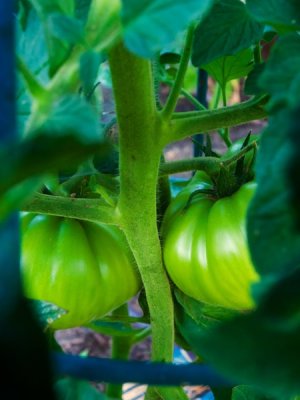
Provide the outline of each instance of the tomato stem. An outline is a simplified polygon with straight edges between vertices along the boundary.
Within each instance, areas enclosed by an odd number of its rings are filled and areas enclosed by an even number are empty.
[[[112,341],[111,352],[111,356],[113,359],[124,360],[128,359],[132,344],[131,337],[125,336],[113,336]],[[106,392],[107,396],[115,399],[122,399],[122,390],[123,384],[111,384],[111,383],[107,385]],[[112,315],[120,315],[126,317],[128,316],[128,308],[127,303],[118,308],[112,312]]]
[[[191,52],[195,25],[192,23],[187,32],[186,40],[181,59],[178,71],[177,72],[174,84],[172,88],[162,113],[163,117],[166,118],[170,117],[175,109],[180,92],[183,85],[185,75],[187,70]]]
[[[35,193],[31,200],[22,205],[22,211],[32,212],[40,214],[58,216],[94,222],[100,222],[112,225],[120,225],[120,221],[116,209],[107,205],[107,203],[102,203],[102,199],[91,199],[67,197],[48,195],[39,193]]]
[[[268,116],[264,107],[266,103],[268,96],[260,96],[236,105],[221,108],[213,110],[201,111],[196,111],[180,113],[175,113],[175,114],[170,124],[170,129],[165,131],[165,143],[166,145],[177,140],[181,140],[193,134],[200,132],[208,132],[213,131],[219,128],[228,127],[242,124],[254,120],[263,118]]]
[[[119,140],[120,150],[120,196],[118,206],[125,234],[138,264],[145,290],[150,313],[152,332],[152,360],[170,362],[173,358],[174,332],[174,310],[169,282],[162,261],[160,241],[157,226],[157,208],[156,210],[158,172],[163,148],[162,141],[163,123],[156,109],[154,88],[150,61],[139,58],[127,51],[121,43],[113,48],[109,56],[120,136]]]

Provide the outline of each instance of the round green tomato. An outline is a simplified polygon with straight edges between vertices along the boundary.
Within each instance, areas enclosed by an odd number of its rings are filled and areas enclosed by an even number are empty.
[[[114,309],[123,304],[137,293],[140,287],[140,279],[131,253],[121,231],[115,227],[72,219],[27,213],[22,216],[22,248],[21,271],[25,295],[29,298],[46,301],[54,304],[69,312],[51,324],[52,329],[64,329],[82,325],[103,316]]]
[[[256,184],[252,182],[245,184],[233,195],[219,199],[214,199],[211,195],[200,193],[194,195],[188,204],[189,198],[194,191],[201,189],[212,190],[212,184],[206,174],[199,172],[193,179],[172,201],[165,215],[162,228],[164,263],[171,279],[179,289],[189,296],[199,301],[234,309],[250,309],[255,305],[249,291],[252,283],[256,282],[259,278],[250,260],[246,237],[246,211],[255,190]]]

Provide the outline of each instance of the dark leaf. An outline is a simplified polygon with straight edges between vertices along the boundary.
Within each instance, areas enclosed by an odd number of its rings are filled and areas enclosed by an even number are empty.
[[[248,12],[244,3],[239,0],[217,0],[207,16],[200,22],[196,30],[193,48],[192,61],[194,66],[201,66],[207,64],[216,59],[225,56],[232,56],[241,50],[249,48],[253,44],[259,41],[263,35],[263,25],[255,21]]]
[[[252,259],[259,274],[271,281],[279,275],[283,274],[300,265],[300,234],[296,228],[294,211],[292,207],[290,182],[288,177],[287,170],[293,151],[291,144],[287,139],[287,135],[291,122],[291,115],[289,111],[284,109],[270,118],[268,127],[262,134],[256,164],[256,178],[258,185],[255,195],[250,205],[248,212],[247,235]]]
[[[246,95],[261,95],[265,94],[265,90],[262,89],[259,83],[260,78],[262,73],[264,72],[265,67],[265,63],[261,63],[254,66],[254,68],[249,74],[245,82],[244,91]]]
[[[260,78],[259,83],[262,89],[272,95],[270,108],[277,106],[282,107],[282,105],[293,106],[299,103],[300,83],[300,39],[299,35],[295,33],[291,33],[279,39],[273,47],[269,58],[265,68]]]
[[[298,0],[247,0],[247,7],[249,11],[253,16],[256,20],[264,24],[273,26],[280,32],[285,32],[293,30],[300,30],[300,9]]]
[[[123,0],[123,4],[122,17],[125,28],[125,44],[132,52],[143,57],[151,57],[158,51],[175,40],[177,34],[185,30],[190,22],[197,18],[203,17],[211,6],[213,0],[203,0],[200,2],[197,0],[186,0],[184,3],[179,0]]]
[[[56,382],[55,386],[55,390],[57,395],[58,400],[109,400],[107,397],[95,388],[91,386],[91,384],[85,381],[80,380],[71,378],[65,378]]]

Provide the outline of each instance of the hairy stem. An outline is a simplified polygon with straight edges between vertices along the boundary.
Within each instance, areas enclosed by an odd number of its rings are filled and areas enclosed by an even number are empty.
[[[192,43],[194,31],[194,23],[189,28],[187,32],[186,42],[181,59],[178,71],[176,76],[175,81],[168,98],[165,106],[161,114],[165,117],[170,117],[175,109],[180,92],[183,85],[184,78],[187,70],[191,52],[192,47]]]
[[[209,132],[221,128],[239,125],[250,121],[265,118],[267,114],[264,108],[267,100],[267,96],[261,96],[236,105],[221,108],[214,110],[188,112],[182,113],[172,120],[170,125],[170,129],[165,131],[166,135],[164,139],[166,144],[172,143],[174,141],[183,139],[197,132]]]
[[[119,225],[120,222],[115,209],[106,205],[102,205],[100,199],[94,199],[76,198],[47,195],[39,193],[36,193],[30,200],[23,205],[22,210],[23,211],[38,213],[69,218],[74,218],[94,222],[101,222],[106,224]]]
[[[131,348],[131,338],[127,336],[115,336],[112,338],[111,357],[114,359],[120,360],[124,360],[128,359]],[[106,392],[107,396],[115,399],[122,399],[122,390],[123,384],[113,384],[111,383],[107,385]],[[128,307],[127,303],[118,308],[112,312],[112,315],[128,316]]]
[[[163,124],[156,110],[151,67],[149,60],[141,59],[130,53],[120,44],[113,48],[109,55],[109,60],[112,76],[120,138],[120,196],[118,206],[125,234],[138,264],[144,286],[149,307],[152,331],[152,361],[172,361],[173,355],[174,334],[173,319],[173,306],[169,282],[162,263],[161,249],[157,226],[156,195],[159,165],[163,146],[161,142]]]

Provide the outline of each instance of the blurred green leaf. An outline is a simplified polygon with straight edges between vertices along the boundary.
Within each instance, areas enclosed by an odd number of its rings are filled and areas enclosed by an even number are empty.
[[[253,67],[253,53],[251,49],[240,50],[237,54],[231,56],[224,56],[214,60],[208,64],[202,65],[202,68],[207,71],[209,75],[215,79],[220,85],[221,87],[225,86],[227,82],[247,76]]]
[[[259,81],[261,88],[272,95],[270,106],[270,108],[282,107],[282,105],[293,106],[299,103],[300,62],[300,39],[299,35],[295,33],[291,33],[284,36],[277,41],[272,50],[268,61]]]
[[[96,83],[96,78],[97,80],[100,64],[103,60],[102,55],[98,53],[90,51],[86,51],[88,52],[83,53],[80,59],[80,76],[82,84],[83,94],[90,95]]]
[[[58,98],[53,102],[42,104],[37,106],[28,123],[27,130],[28,131],[27,135],[30,136],[31,134],[36,135],[35,131],[43,132],[43,134],[62,137],[67,134],[71,133],[80,139],[84,144],[92,143],[101,139],[102,134],[101,127],[96,110],[82,98],[77,95],[65,95],[65,96]]]
[[[91,386],[91,384],[87,382],[70,378],[65,378],[56,382],[55,387],[54,386],[57,396],[58,400],[108,400],[110,399],[95,388]]]
[[[217,325],[212,329],[205,331],[189,316],[185,314],[185,324],[181,325],[181,331],[186,340],[190,343],[195,352],[200,355],[228,379],[254,385],[261,391],[277,399],[288,399],[300,393],[300,366],[298,358],[300,350],[300,318],[299,314],[300,298],[299,293],[300,271],[298,270],[283,279],[278,281],[261,300],[260,306],[253,313],[240,316]]]
[[[149,58],[159,51],[165,46],[173,42],[177,35],[186,29],[189,23],[197,18],[203,17],[209,9],[212,4],[212,0],[203,0],[200,2],[197,0],[186,0],[184,3],[179,0],[123,0],[122,18],[124,26],[125,44],[131,51],[140,56]]]
[[[95,321],[89,324],[88,327],[93,330],[97,332],[105,335],[123,337],[133,336],[140,332],[141,332],[145,329],[141,328],[132,328],[130,324],[125,322],[116,322],[104,321],[98,320],[100,321]]]
[[[178,303],[182,307],[181,312],[179,309],[179,315],[184,318],[184,314],[187,314],[197,325],[199,329],[203,328],[204,331],[211,328],[223,321],[228,320],[234,317],[239,314],[236,310],[232,310],[222,307],[200,302],[186,295],[177,288],[174,291],[176,299]],[[180,317],[178,321],[180,325]]]
[[[290,184],[287,171],[293,148],[287,136],[291,121],[291,115],[289,110],[282,109],[275,115],[270,117],[267,129],[262,133],[256,163],[256,178],[258,185],[257,189],[248,211],[247,235],[252,259],[259,274],[265,278],[273,280],[279,275],[288,273],[290,269],[300,265],[300,233],[296,230],[295,215],[292,206]]]
[[[232,400],[272,400],[272,398],[263,394],[255,388],[252,386],[244,385],[241,385],[234,387],[232,393]]]
[[[67,313],[67,311],[59,307],[54,304],[44,301],[36,300],[29,299],[28,301],[41,326],[41,328],[45,331],[53,322],[61,317]]]
[[[6,218],[6,216],[13,212],[19,210],[23,203],[29,200],[34,191],[36,191],[40,189],[43,183],[44,177],[37,177],[35,178],[30,178],[18,184],[10,189],[2,195],[0,197],[0,223]]]
[[[89,155],[97,153],[104,158],[110,146],[105,142],[98,141],[87,143],[74,136],[70,133],[66,132],[64,136],[38,135],[36,137],[12,144],[4,149],[0,149],[0,154],[3,166],[0,170],[0,193],[3,194],[15,185],[30,177],[35,177],[47,173],[57,173],[58,171],[68,167],[75,166],[80,162],[84,161]]]
[[[230,56],[234,55],[241,50],[248,48],[253,44],[259,41],[263,35],[263,25],[255,21],[248,12],[244,3],[239,0],[216,0],[208,15],[200,22],[196,29],[192,58],[193,65],[198,67],[207,64],[216,59],[225,56]]]
[[[83,43],[83,28],[82,23],[78,20],[74,18],[62,14],[56,13],[52,13],[49,17],[48,24],[49,30],[53,36],[66,42],[72,44]]]
[[[245,82],[244,89],[245,94],[248,95],[261,95],[265,94],[265,90],[263,90],[260,86],[259,82],[261,75],[263,72],[265,68],[265,63],[260,63],[262,64],[256,64],[253,69],[249,74]]]
[[[300,9],[298,0],[247,0],[247,7],[249,11],[253,16],[256,20],[264,24],[270,25],[276,28],[280,32],[285,32],[293,30],[300,30]]]

